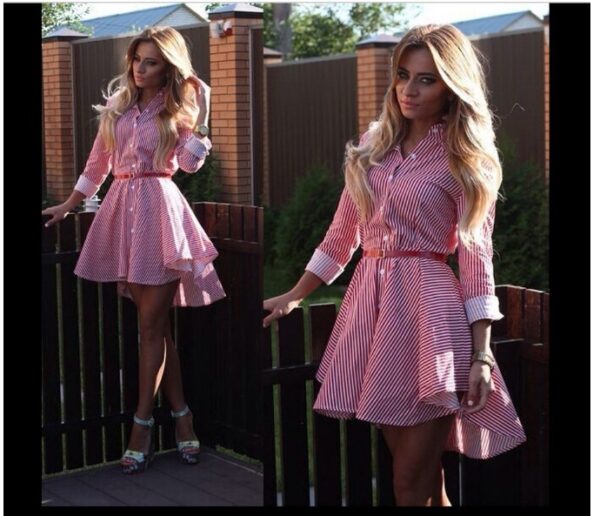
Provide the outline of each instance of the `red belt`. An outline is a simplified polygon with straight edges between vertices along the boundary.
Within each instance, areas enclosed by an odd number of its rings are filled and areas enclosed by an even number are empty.
[[[426,251],[393,250],[372,248],[372,249],[363,249],[363,257],[377,258],[394,257],[421,257],[446,262],[446,255],[441,253],[437,253]]]
[[[139,173],[135,174],[127,173],[122,174],[113,174],[114,179],[122,180],[123,179],[135,179],[145,177],[171,177],[171,174],[167,173]]]

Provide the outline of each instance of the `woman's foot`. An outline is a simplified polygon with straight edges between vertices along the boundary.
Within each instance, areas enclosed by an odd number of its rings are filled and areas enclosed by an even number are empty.
[[[193,429],[193,415],[187,406],[182,410],[177,412],[172,410],[171,414],[175,419],[175,438],[179,457],[181,462],[185,464],[195,464],[199,462],[200,445]]]
[[[153,433],[152,427],[154,424],[154,419],[143,420],[134,415],[134,425],[132,425],[132,429],[128,446],[120,462],[123,473],[128,474],[143,472],[148,466],[154,456]]]

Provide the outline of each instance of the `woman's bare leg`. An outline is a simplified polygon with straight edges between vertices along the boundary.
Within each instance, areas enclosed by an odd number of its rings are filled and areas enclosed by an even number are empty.
[[[395,499],[398,506],[430,506],[439,504],[447,506],[451,505],[446,495],[443,478],[443,471],[441,467],[441,459],[453,420],[454,414],[413,426],[401,427],[383,425],[382,430],[384,438],[393,458],[393,482]]]
[[[138,309],[140,329],[139,380],[139,395],[136,414],[140,419],[149,419],[152,415],[155,398],[162,379],[165,363],[166,348],[164,338],[164,328],[179,280],[167,284],[156,286],[133,284],[127,284]],[[151,429],[140,425],[133,424],[128,449],[144,452],[148,451],[150,443]]]
[[[164,327],[164,336],[166,351],[166,357],[162,380],[161,389],[164,395],[168,401],[173,411],[178,412],[182,410],[186,407],[186,403],[183,388],[180,361],[177,347],[172,336],[169,317],[168,316]],[[190,412],[185,416],[175,418],[176,441],[182,441],[197,440],[193,428],[193,414]]]

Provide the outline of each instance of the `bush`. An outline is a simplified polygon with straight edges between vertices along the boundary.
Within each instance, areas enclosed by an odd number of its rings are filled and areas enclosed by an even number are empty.
[[[505,136],[499,139],[500,154],[503,164],[503,183],[500,191],[506,200],[497,202],[495,225],[493,237],[494,245],[494,265],[496,284],[511,284],[539,290],[549,291],[548,263],[549,241],[549,220],[548,191],[543,172],[538,165],[530,161],[518,162],[516,156],[516,146]]]
[[[332,219],[343,187],[343,181],[341,177],[334,177],[325,167],[317,166],[310,169],[305,176],[299,179],[296,184],[293,195],[287,204],[280,211],[274,238],[274,265],[284,281],[292,285],[300,278],[314,250],[323,238]]]
[[[214,154],[209,154],[204,164],[196,173],[190,174],[180,171],[173,175],[173,180],[177,185],[190,204],[195,202],[210,201],[214,201],[218,193],[218,189],[215,183],[215,177],[218,171],[218,161]]]

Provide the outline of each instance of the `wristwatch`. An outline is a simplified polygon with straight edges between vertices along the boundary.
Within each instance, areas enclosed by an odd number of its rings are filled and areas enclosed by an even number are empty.
[[[475,351],[471,359],[471,363],[478,361],[482,362],[486,364],[490,367],[490,371],[492,371],[496,364],[494,357],[492,355],[482,351]]]
[[[208,136],[209,132],[209,127],[203,124],[198,124],[200,125],[196,126],[195,131],[197,133],[202,137],[204,137]]]

